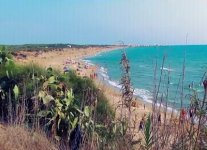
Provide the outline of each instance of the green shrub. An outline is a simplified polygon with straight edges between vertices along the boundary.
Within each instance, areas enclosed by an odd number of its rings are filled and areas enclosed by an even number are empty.
[[[0,54],[1,61],[0,66],[0,120],[11,123],[19,120],[30,127],[39,126],[46,131],[50,131],[47,133],[52,133],[54,128],[60,134],[55,134],[68,141],[71,131],[79,124],[81,128],[91,139],[87,141],[93,140],[95,134],[102,142],[106,137],[106,141],[115,137],[113,129],[107,127],[114,118],[115,115],[106,98],[102,92],[98,90],[94,83],[91,79],[78,77],[72,70],[63,74],[56,71],[51,68],[45,69],[33,64],[23,65],[15,65],[8,53],[3,49]],[[88,89],[97,99],[91,103],[89,102],[84,102],[84,106],[82,106],[83,102],[88,100],[83,97]],[[9,88],[4,88],[6,84]],[[68,96],[72,94],[72,98]]]

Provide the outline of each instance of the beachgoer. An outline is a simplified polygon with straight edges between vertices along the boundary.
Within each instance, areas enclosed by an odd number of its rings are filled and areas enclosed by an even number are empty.
[[[204,89],[207,91],[207,80],[206,78],[203,82]]]
[[[191,119],[193,116],[193,109],[191,107],[189,110],[189,115]]]
[[[161,124],[161,114],[159,112],[158,117],[158,122],[160,126]]]
[[[191,89],[191,85],[189,84],[188,88],[189,86],[189,89]]]
[[[185,121],[186,117],[186,112],[184,108],[182,108],[180,112],[180,122],[183,123]]]
[[[64,66],[63,71],[64,69],[64,73],[69,71],[68,67],[66,66]]]
[[[142,120],[140,122],[139,127],[139,131],[142,130],[143,130],[144,126],[144,118],[142,118]]]

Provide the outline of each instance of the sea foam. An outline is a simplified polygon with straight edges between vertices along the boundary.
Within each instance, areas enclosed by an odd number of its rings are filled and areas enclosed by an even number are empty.
[[[135,88],[134,91],[134,95],[138,97],[143,101],[147,103],[148,103],[152,104],[153,100],[153,93],[145,89],[143,89]],[[99,73],[99,78],[103,80],[110,85],[120,90],[121,88],[121,86],[119,82],[120,81],[116,81],[110,80],[110,78],[107,72],[107,69],[103,67],[100,67],[99,70],[98,75]],[[175,109],[169,106],[167,108],[168,111],[174,111],[174,113],[178,113],[179,112]],[[163,104],[157,103],[156,106],[158,107],[160,106],[162,108],[167,107]]]

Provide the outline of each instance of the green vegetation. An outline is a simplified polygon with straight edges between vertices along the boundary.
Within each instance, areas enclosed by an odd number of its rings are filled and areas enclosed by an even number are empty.
[[[16,65],[12,60],[9,53],[3,48],[1,48],[0,53],[1,62],[0,67],[0,121],[3,123],[24,125],[30,129],[41,130],[45,132],[48,136],[52,136],[54,141],[59,144],[60,149],[76,149],[80,147],[93,147],[99,148],[110,147],[110,145],[106,145],[106,142],[109,142],[117,131],[113,129],[112,123],[115,115],[111,107],[109,106],[108,101],[102,92],[98,89],[96,87],[92,80],[88,78],[83,78],[79,77],[72,71],[62,74],[52,69],[53,68],[44,69],[33,64],[30,64],[23,66]]]
[[[6,46],[8,50],[14,52],[20,50],[39,51],[38,50],[48,51],[55,50],[60,50],[64,48],[80,48],[97,47],[101,47],[106,48],[114,45],[85,45],[69,44],[25,44],[23,45],[3,45]]]
[[[72,70],[63,74],[51,68],[44,69],[33,64],[29,64],[24,66],[19,66],[14,63],[10,54],[3,46],[0,50],[0,122],[9,125],[17,125],[24,128],[25,126],[28,130],[44,132],[60,150],[97,149],[120,149],[118,150],[139,149],[147,150],[154,149],[177,149],[181,150],[192,149],[206,149],[207,125],[206,113],[207,101],[207,79],[202,79],[204,89],[204,93],[203,97],[194,91],[190,98],[191,104],[188,110],[192,110],[190,118],[188,118],[185,108],[180,107],[180,113],[175,114],[173,108],[171,112],[167,110],[167,104],[162,108],[157,96],[160,91],[159,86],[155,86],[155,92],[152,107],[153,111],[145,119],[145,115],[142,119],[144,126],[139,133],[135,133],[136,127],[132,127],[132,123],[133,111],[131,107],[133,99],[133,90],[131,85],[129,71],[130,67],[126,55],[123,53],[121,62],[123,74],[121,79],[122,93],[122,97],[119,108],[120,109],[120,117],[115,118],[115,113],[109,104],[107,99],[101,90],[97,88],[91,79],[78,77]],[[162,81],[160,77],[159,83],[154,83],[160,85]],[[138,135],[136,140],[133,138]],[[161,122],[161,114],[163,116]],[[169,84],[169,81],[164,84]]]
[[[144,133],[144,138],[145,142],[143,146],[145,150],[146,148],[147,150],[150,149],[153,143],[152,140],[152,133],[151,129],[152,131],[151,122],[150,115],[148,115],[147,120],[145,124]]]

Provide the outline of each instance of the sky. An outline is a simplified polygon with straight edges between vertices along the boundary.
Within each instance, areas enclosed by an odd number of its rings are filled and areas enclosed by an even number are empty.
[[[0,44],[27,44],[31,43],[35,44],[42,43],[63,43],[86,44],[117,44],[120,40],[127,44],[131,44],[152,45],[156,44],[161,45],[173,45],[186,44],[186,36],[187,38],[187,44],[207,44],[207,0],[0,0]]]

